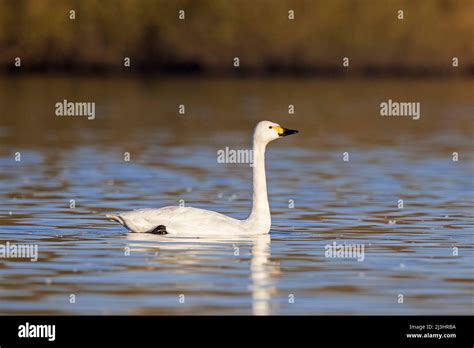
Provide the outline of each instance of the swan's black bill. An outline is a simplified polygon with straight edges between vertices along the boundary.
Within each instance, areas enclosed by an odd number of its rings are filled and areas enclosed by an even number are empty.
[[[294,130],[285,128],[283,128],[283,133],[279,134],[280,137],[285,136],[286,136],[298,133],[299,132],[298,130]]]

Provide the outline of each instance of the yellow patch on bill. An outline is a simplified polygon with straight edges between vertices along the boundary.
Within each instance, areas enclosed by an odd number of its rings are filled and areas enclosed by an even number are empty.
[[[283,134],[284,133],[284,129],[282,127],[278,126],[273,126],[272,128],[276,130],[279,135]]]

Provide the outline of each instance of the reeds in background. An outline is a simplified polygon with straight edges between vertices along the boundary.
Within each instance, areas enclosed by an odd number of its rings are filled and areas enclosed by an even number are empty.
[[[88,70],[93,69],[116,71],[123,68],[124,57],[131,57],[131,69],[138,71],[193,71],[218,73],[235,71],[232,58],[239,57],[242,71],[250,73],[323,71],[336,72],[342,68],[342,57],[350,57],[350,71],[369,72],[452,72],[452,57],[458,57],[460,65],[456,72],[472,73],[474,64],[474,0],[388,0],[384,1],[362,0],[174,0],[127,0],[117,1],[83,0],[0,0],[0,66],[5,70],[12,70],[15,57],[21,57],[24,69],[47,71],[62,70]],[[288,10],[295,10],[295,20],[288,20]],[[404,20],[397,19],[397,10],[404,10]],[[185,20],[178,19],[178,12],[185,9]],[[76,11],[76,20],[69,19],[69,10]]]

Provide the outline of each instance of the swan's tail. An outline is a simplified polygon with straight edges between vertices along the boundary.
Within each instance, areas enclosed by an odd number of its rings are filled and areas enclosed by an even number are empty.
[[[123,220],[120,216],[108,214],[106,214],[106,218],[110,219],[111,220],[116,221],[122,225],[125,226],[125,224]]]

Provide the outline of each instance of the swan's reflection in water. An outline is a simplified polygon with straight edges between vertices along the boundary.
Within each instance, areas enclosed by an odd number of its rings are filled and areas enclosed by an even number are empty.
[[[271,238],[269,234],[239,238],[207,238],[163,236],[150,234],[128,233],[127,238],[131,251],[151,251],[155,253],[157,262],[162,266],[170,265],[177,266],[181,273],[192,273],[199,270],[201,263],[220,265],[219,258],[220,253],[216,253],[216,249],[222,249],[223,259],[230,255],[237,255],[241,258],[240,248],[250,247],[249,267],[250,275],[250,289],[252,300],[252,314],[257,315],[268,315],[273,313],[272,302],[272,295],[276,294],[275,278],[280,274],[279,265],[270,261],[271,253]]]
[[[251,289],[252,293],[252,307],[254,315],[266,315],[271,314],[271,296],[276,291],[272,276],[280,271],[279,270],[278,266],[270,262],[271,252],[270,245],[271,239],[269,234],[264,235],[254,236],[252,250],[252,255],[250,263],[250,267],[252,283]]]

